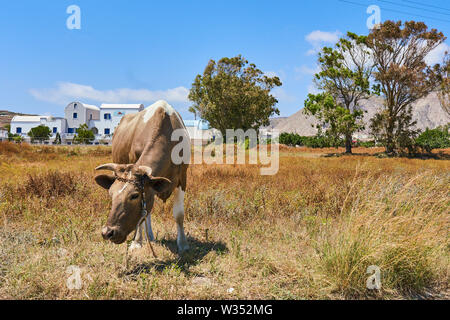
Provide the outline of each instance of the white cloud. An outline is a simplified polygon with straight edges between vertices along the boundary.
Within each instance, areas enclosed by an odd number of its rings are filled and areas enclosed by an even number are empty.
[[[445,43],[442,43],[436,48],[432,51],[426,56],[425,61],[428,65],[433,65],[438,63],[442,64],[444,56],[446,51],[450,52],[450,46]]]
[[[320,72],[320,69],[318,65],[317,64],[314,68],[304,65],[300,66],[302,67],[295,67],[295,69],[294,69],[297,74],[308,75],[315,75],[315,74]]]
[[[338,31],[332,32],[328,32],[317,30],[312,32],[306,36],[306,40],[312,44],[318,42],[333,43],[337,42],[341,33]]]
[[[264,73],[267,77],[275,77],[275,76],[280,78],[280,77],[276,72],[272,71],[268,71]]]
[[[321,92],[316,86],[316,85],[312,83],[312,85],[311,83],[308,87],[308,93],[311,94],[317,94]]]
[[[133,102],[138,103],[151,102],[162,99],[172,102],[188,102],[187,98],[189,91],[187,88],[181,86],[172,89],[151,91],[147,89],[132,89],[126,88],[107,90],[100,90],[96,89],[91,86],[67,82],[61,82],[57,84],[56,88],[44,89],[30,89],[29,91],[32,96],[38,100],[59,104],[66,104],[74,100],[88,100],[97,101],[103,103],[122,103]]]
[[[294,102],[296,101],[296,97],[293,96],[288,94],[283,88],[278,87],[274,89],[273,89],[272,93],[275,98],[280,102],[286,102],[284,103],[290,102]]]
[[[306,36],[305,38],[313,47],[313,48],[307,51],[307,55],[313,55],[319,52],[322,47],[327,44],[335,44],[339,39],[342,33],[340,31],[330,32],[315,30]]]

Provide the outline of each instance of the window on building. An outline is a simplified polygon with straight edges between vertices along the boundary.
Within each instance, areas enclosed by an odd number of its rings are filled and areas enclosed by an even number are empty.
[[[18,134],[22,133],[22,128],[21,127],[17,127],[16,129],[16,133]]]
[[[111,134],[110,133],[110,129],[109,128],[105,128],[104,130],[104,134],[107,135]]]
[[[77,104],[75,102],[74,107],[74,109],[77,108]]]
[[[105,113],[104,115],[104,119],[107,120],[111,120],[111,114],[109,113]]]
[[[69,134],[73,134],[74,132],[74,128],[68,128],[68,132]]]
[[[73,119],[77,119],[78,115],[77,113],[73,113]]]
[[[57,133],[57,127],[53,127],[53,133]]]

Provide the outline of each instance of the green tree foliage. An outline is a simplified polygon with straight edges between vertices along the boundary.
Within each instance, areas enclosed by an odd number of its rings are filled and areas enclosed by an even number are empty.
[[[283,85],[278,77],[269,77],[239,55],[232,58],[223,58],[217,62],[210,60],[204,71],[203,75],[197,75],[190,91],[189,98],[194,104],[191,111],[195,110],[198,116],[208,121],[212,127],[217,128],[225,136],[226,129],[241,129],[245,131],[251,128],[258,130],[260,126],[268,125],[270,116],[280,113],[275,106],[278,100],[269,93],[273,88]]]
[[[74,137],[73,142],[77,144],[88,144],[92,142],[95,138],[95,137],[94,133],[90,130],[86,124],[82,124],[78,129],[76,134]]]
[[[304,113],[313,115],[318,119],[320,123],[317,127],[321,129],[323,125],[327,126],[325,134],[319,134],[319,136],[325,135],[331,146],[340,146],[343,137],[345,140],[346,153],[351,153],[352,143],[352,133],[365,127],[362,124],[363,111],[358,109],[350,110],[337,103],[331,95],[327,93],[320,93],[315,95],[309,94],[308,98],[305,102],[305,106]]]
[[[450,148],[450,135],[448,129],[449,129],[447,125],[446,127],[433,129],[431,130],[427,128],[427,129],[417,137],[416,142],[417,146],[423,150],[430,153],[434,149],[439,149]]]
[[[39,125],[39,126],[32,128],[28,134],[28,135],[31,139],[32,142],[36,141],[36,140],[41,142],[49,139],[51,135],[51,131],[50,128],[44,125]]]
[[[18,142],[19,143],[24,141],[24,139],[21,135],[17,134],[8,133],[8,141]]]
[[[373,68],[368,49],[365,44],[366,40],[366,36],[359,36],[353,33],[348,32],[347,36],[340,39],[334,48],[324,47],[319,54],[318,62],[320,70],[315,76],[315,82],[317,87],[324,92],[314,95],[309,93],[308,98],[305,102],[305,113],[316,117],[320,123],[317,127],[326,127],[326,134],[337,139],[344,138],[346,142],[346,152],[351,153],[353,133],[364,129],[362,118],[364,113],[359,106],[360,101],[369,97],[370,91],[370,78]]]
[[[437,87],[436,67],[428,67],[425,61],[426,56],[446,39],[443,34],[435,29],[430,29],[422,22],[409,21],[404,23],[400,22],[386,21],[379,27],[372,30],[366,40],[366,44],[371,50],[375,66],[374,79],[376,83],[375,88],[384,98],[383,108],[373,119],[371,125],[372,133],[385,145],[387,154],[397,154],[405,149],[412,150],[414,143],[414,137],[417,133],[413,128],[415,124],[412,118],[412,103],[427,95]]]
[[[11,131],[11,125],[9,124],[5,125],[4,127],[7,131],[9,134]]]
[[[58,133],[60,132],[57,132],[55,138],[54,142],[52,143],[54,144],[58,144],[58,145],[62,143],[60,134]]]
[[[339,147],[343,147],[345,144],[343,139],[336,139],[328,136],[321,133],[315,136],[301,136],[297,134],[293,133],[281,133],[279,137],[279,143],[290,146],[304,146],[312,148],[320,148]]]

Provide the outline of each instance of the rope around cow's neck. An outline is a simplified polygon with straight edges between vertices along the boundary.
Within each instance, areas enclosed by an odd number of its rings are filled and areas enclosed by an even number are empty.
[[[148,246],[149,246],[154,257],[154,258],[158,258],[153,248],[148,232],[148,228],[147,217],[149,213],[147,209],[144,190],[143,183],[135,183],[135,185],[139,188],[142,195],[142,205],[141,218],[138,223],[137,226],[133,239],[133,241],[135,241],[139,227],[143,221],[145,224],[145,232],[147,239]],[[127,243],[126,248],[126,268],[128,271],[128,253],[129,247]],[[121,178],[120,180],[126,180],[126,181],[123,182],[132,182],[125,179]]]

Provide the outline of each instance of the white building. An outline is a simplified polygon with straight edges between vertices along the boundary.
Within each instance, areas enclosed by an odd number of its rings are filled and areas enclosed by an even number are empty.
[[[8,131],[6,129],[0,128],[0,141],[6,141],[8,138]]]
[[[201,120],[183,120],[184,124],[189,134],[190,138],[192,142],[201,140],[204,144],[215,139],[216,134],[216,130],[210,127],[210,126],[207,121]]]
[[[66,131],[67,125],[66,127],[67,122],[66,119],[60,117],[44,116],[14,116],[11,121],[11,127],[10,132],[13,134],[18,134],[22,136],[25,140],[29,140],[28,134],[32,128],[42,125],[49,127],[52,133],[51,138],[49,139],[53,140],[56,136],[57,133],[64,134]]]
[[[61,137],[62,143],[71,143],[79,127],[84,124],[93,131],[95,138],[94,143],[110,143],[115,129],[119,124],[123,116],[127,114],[137,113],[145,109],[143,104],[103,104],[99,107],[76,101],[68,104],[65,108],[65,118],[61,118],[49,116],[15,116],[11,122],[11,133],[22,135],[25,140],[29,140],[28,133],[32,128],[42,125],[49,127],[52,132],[51,141],[55,139],[57,132]],[[215,129],[211,129],[208,123],[202,120],[185,120],[184,123],[190,136],[191,140],[201,140],[205,142],[213,140],[215,135]]]
[[[116,127],[119,125],[120,121],[124,115],[128,114],[137,113],[143,110],[144,108],[143,104],[102,104],[100,107],[100,112],[99,119],[89,121],[88,126],[94,133],[97,139],[110,139],[112,136]]]

